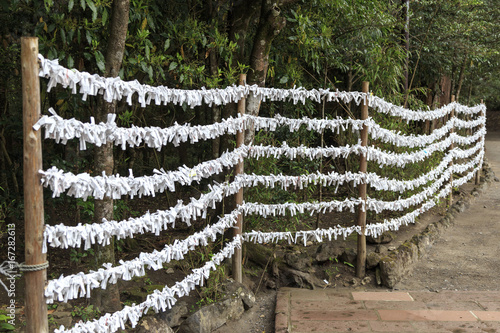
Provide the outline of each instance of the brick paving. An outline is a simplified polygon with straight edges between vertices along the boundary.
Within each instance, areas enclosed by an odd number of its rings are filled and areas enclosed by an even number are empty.
[[[309,290],[290,288],[281,288],[277,296],[275,333],[334,332],[447,332],[458,333],[475,332],[500,333],[500,291],[443,291],[438,293],[421,291],[415,292],[410,291],[400,292],[392,291],[362,292],[349,290],[327,289],[313,291]]]

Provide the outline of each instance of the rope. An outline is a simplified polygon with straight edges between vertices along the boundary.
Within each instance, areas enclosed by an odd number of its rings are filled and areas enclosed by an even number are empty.
[[[20,272],[33,272],[42,270],[47,269],[49,265],[48,261],[41,264],[29,265],[22,263],[18,263],[14,261],[5,261],[0,264],[0,274],[4,275],[9,279],[14,279],[20,276],[21,274],[15,272],[16,269],[19,269]],[[7,293],[11,291],[4,283],[4,282],[0,280],[0,285],[3,286]]]
[[[49,268],[49,264],[47,260],[46,262],[40,264],[28,265],[23,262],[24,263],[20,263],[13,261],[4,261],[0,266],[0,274],[10,277],[14,277],[19,276],[19,274],[15,274],[15,269],[19,269],[20,272],[31,272],[43,270]]]
[[[49,266],[49,264],[47,260],[46,262],[39,264],[32,265],[28,265],[24,263],[18,264],[19,270],[23,272],[33,272],[43,270],[48,268]]]

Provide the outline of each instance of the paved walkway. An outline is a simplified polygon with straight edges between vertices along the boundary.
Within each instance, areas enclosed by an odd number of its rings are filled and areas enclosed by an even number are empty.
[[[314,291],[302,289],[282,288],[278,293],[278,299],[276,307],[276,333],[329,332],[451,332],[455,333],[476,332],[500,332],[500,291],[484,291],[480,292],[466,291],[448,291],[436,293],[427,291],[413,292],[392,292],[388,291],[370,292],[359,292],[344,290],[327,289]]]

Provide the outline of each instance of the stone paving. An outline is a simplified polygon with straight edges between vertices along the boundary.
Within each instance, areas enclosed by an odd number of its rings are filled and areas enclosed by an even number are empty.
[[[478,332],[500,332],[500,291],[450,291],[434,292],[422,291],[394,292],[389,290],[385,291],[367,292],[349,290],[329,289],[312,290],[289,288],[281,288],[277,296],[275,333],[332,332],[450,332],[455,333]]]

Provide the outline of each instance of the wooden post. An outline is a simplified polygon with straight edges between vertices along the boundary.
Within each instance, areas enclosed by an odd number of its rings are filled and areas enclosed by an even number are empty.
[[[236,248],[232,258],[232,269],[233,279],[238,282],[242,284],[242,249]],[[243,217],[242,212],[238,217],[235,230],[233,228],[233,236],[240,235],[241,237],[243,225]],[[245,130],[243,130],[236,133],[236,148],[241,147],[244,143]],[[243,203],[243,188],[241,188],[235,196],[236,207]],[[244,97],[238,103],[238,112],[241,116],[245,114],[245,106],[246,102]],[[242,161],[237,164],[235,168],[235,176],[244,173],[244,162]],[[246,85],[246,74],[240,74],[239,85]]]
[[[476,173],[475,178],[475,185],[479,185],[480,183],[480,177],[482,169],[482,164],[481,164],[479,169]],[[481,118],[484,115],[482,110],[479,115]],[[482,125],[481,124],[480,129],[482,129],[484,125]],[[481,98],[481,104],[483,104],[483,100]]]
[[[366,206],[364,212],[359,206],[358,211],[358,224],[361,228],[361,234],[358,234],[357,243],[357,254],[356,275],[359,279],[365,276],[366,266],[366,237],[365,233],[366,227]],[[367,187],[366,182],[358,184],[358,189],[359,197],[366,202],[367,194]],[[360,133],[362,146],[368,146],[368,129],[367,125],[363,125],[363,128]],[[368,117],[368,98],[365,98],[364,104],[361,107],[361,120],[366,120]],[[366,156],[360,155],[360,173],[367,173],[367,160]],[[362,92],[369,93],[369,82],[364,81],[362,84]]]
[[[44,221],[43,191],[38,171],[42,168],[41,132],[33,130],[33,126],[40,118],[41,114],[38,54],[38,38],[22,37],[21,43],[22,84],[23,94],[23,164],[25,233],[25,264],[31,266],[46,263],[46,254],[42,253],[42,248]],[[44,296],[44,289],[46,281],[46,269],[25,272],[25,299],[26,333],[43,333],[48,332],[48,323],[47,308]]]
[[[448,201],[448,205],[450,208],[453,203],[453,187],[452,187],[449,196]],[[449,118],[450,122],[451,120],[454,116],[454,109],[452,109],[450,114]],[[451,185],[453,182],[453,171],[450,175],[450,178],[449,181]],[[452,95],[451,97],[451,101],[452,103],[455,102],[455,95]],[[454,143],[451,143],[449,150],[450,151],[454,149]],[[452,158],[449,168],[452,168],[454,163]],[[454,125],[450,130],[450,134],[454,133]]]

